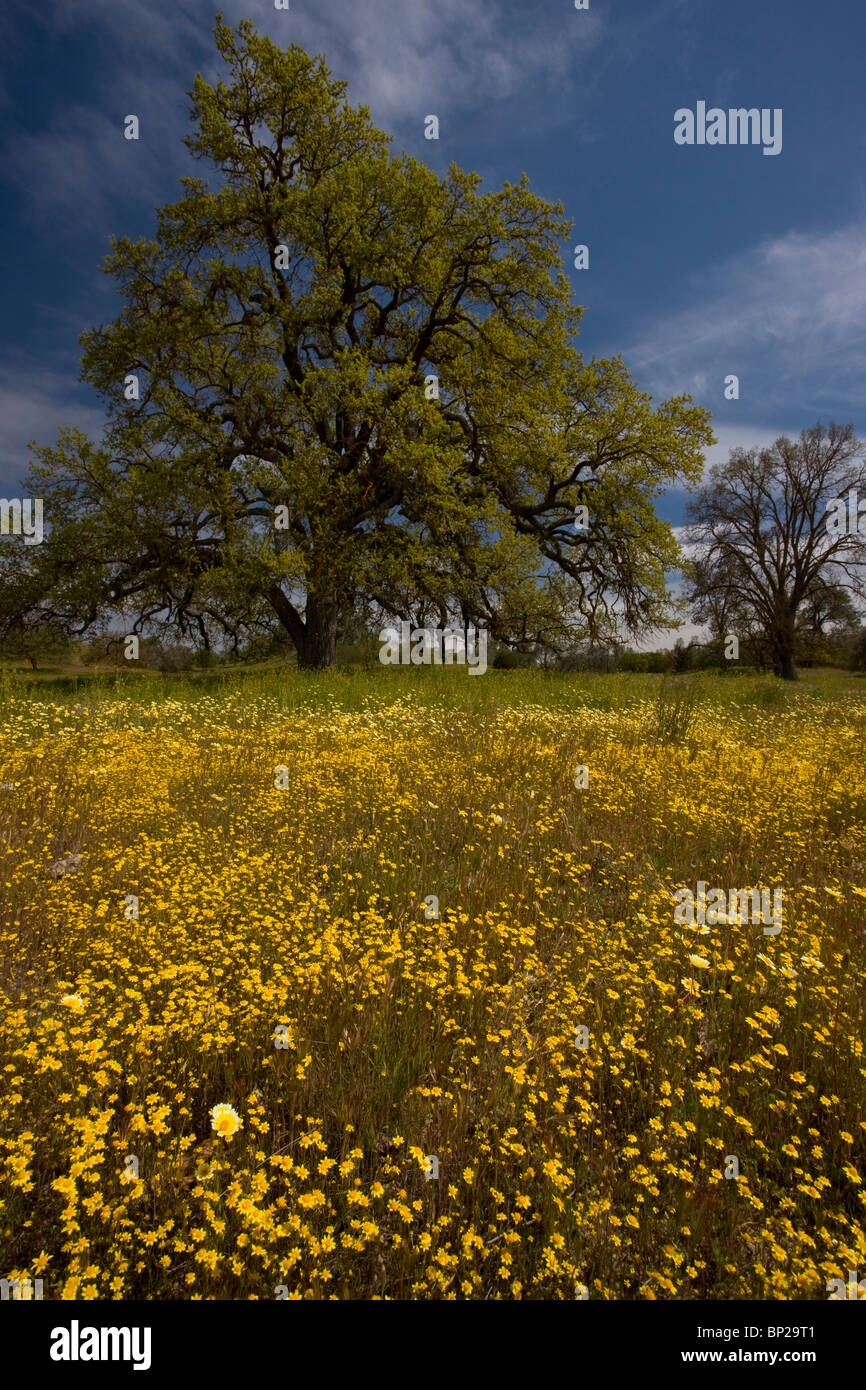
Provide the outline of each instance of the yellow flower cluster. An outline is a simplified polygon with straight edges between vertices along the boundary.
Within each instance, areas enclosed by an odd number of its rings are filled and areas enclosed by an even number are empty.
[[[3,901],[0,1138],[0,1274],[43,1275],[46,1298],[574,1298],[581,1287],[593,1298],[824,1298],[826,1280],[866,1264],[863,1173],[866,1138],[866,1062],[863,1055],[866,705],[862,696],[798,699],[778,711],[706,698],[682,744],[657,738],[645,682],[607,709],[563,697],[513,698],[506,677],[492,673],[475,709],[412,691],[386,702],[371,693],[353,709],[316,696],[301,704],[288,673],[283,691],[189,691],[181,698],[10,699],[0,721]],[[783,887],[785,925],[776,937],[737,920],[706,930],[674,921],[674,892],[700,879],[727,888]],[[52,875],[51,864],[74,854],[74,868]],[[575,788],[574,766],[588,768],[588,786]]]

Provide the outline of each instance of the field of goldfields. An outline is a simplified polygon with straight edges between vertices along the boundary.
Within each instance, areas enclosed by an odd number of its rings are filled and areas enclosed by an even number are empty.
[[[37,683],[6,674],[0,708],[0,1071],[0,1275],[43,1280],[44,1299],[826,1299],[828,1281],[866,1270],[866,1060],[863,1049],[866,943],[866,682],[821,671],[788,688],[768,677],[673,678],[399,669],[309,677],[298,673]],[[779,931],[735,910],[684,921],[675,893],[780,888],[784,911]]]

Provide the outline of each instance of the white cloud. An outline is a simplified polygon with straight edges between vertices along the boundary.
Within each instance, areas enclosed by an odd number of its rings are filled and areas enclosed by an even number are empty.
[[[142,201],[152,206],[152,192],[164,176],[166,153],[164,137],[148,126],[150,101],[138,103],[130,92],[127,105],[116,101],[114,111],[78,106],[54,113],[47,130],[36,132],[7,128],[3,159],[7,179],[16,182],[28,199],[31,215],[39,218],[67,215],[66,233],[91,229],[99,223],[108,231],[113,225],[113,208],[118,202]],[[139,114],[143,132],[138,142],[123,138],[123,119],[126,114]],[[158,114],[161,105],[154,101],[153,110]],[[162,117],[157,114],[155,123],[163,124]]]
[[[794,438],[799,435],[801,427],[782,429],[769,429],[761,424],[730,425],[721,423],[716,419],[713,423],[714,430],[718,443],[705,451],[706,465],[707,471],[711,465],[727,463],[731,449],[738,448],[748,450],[755,446],[760,449],[771,446],[781,434]]]
[[[55,443],[59,425],[78,426],[96,440],[101,436],[106,416],[96,407],[87,405],[79,397],[72,376],[59,371],[19,365],[0,368],[0,483],[6,496],[10,487],[16,488],[30,466],[31,456],[26,444],[33,439],[42,444]]]
[[[396,136],[397,148],[430,112],[439,115],[446,134],[458,117],[537,86],[551,97],[555,110],[573,109],[577,144],[597,137],[591,126],[594,90],[644,55],[656,28],[673,20],[682,25],[692,0],[658,0],[648,13],[611,24],[600,8],[577,12],[563,0],[553,6],[507,7],[499,0],[323,0],[279,12],[266,0],[223,0],[219,7],[229,25],[251,16],[258,31],[285,45],[295,41],[312,53],[324,53],[333,75],[349,80],[349,101],[369,104],[374,121]],[[212,38],[215,10],[194,0],[56,0],[9,0],[9,28],[38,25],[55,36],[88,34],[104,63],[90,106],[54,112],[48,130],[27,132],[7,123],[4,160],[8,174],[29,194],[37,215],[73,213],[77,225],[109,220],[111,200],[132,196],[151,206],[165,199],[165,165],[182,172],[188,158],[180,139],[188,130],[186,94],[198,69],[212,82],[224,74]],[[533,126],[551,117],[548,99],[530,104],[514,118]],[[119,123],[130,111],[142,117],[142,141],[124,142]],[[135,150],[134,177],[130,175],[130,150]],[[475,123],[483,140],[483,119]]]
[[[765,419],[790,409],[792,403],[817,414],[833,412],[843,420],[862,414],[866,373],[866,225],[862,222],[830,232],[806,234],[794,231],[766,240],[720,266],[710,283],[704,274],[691,277],[684,288],[689,300],[688,306],[645,328],[622,356],[640,382],[661,395],[689,391],[728,419],[738,408]],[[740,402],[724,401],[724,378],[731,372],[740,377]],[[717,422],[716,430],[732,428]]]
[[[504,18],[502,6],[489,0],[403,0],[397,13],[391,0],[367,0],[348,11],[343,4],[325,3],[301,16],[296,40],[311,51],[325,51],[332,71],[351,80],[350,99],[369,103],[374,119],[385,121],[427,114],[418,107],[429,101],[438,101],[445,110],[480,106],[487,100],[506,98],[540,78],[557,85],[567,80],[581,56],[596,48],[604,31],[600,13],[544,12],[536,8],[509,11]],[[266,27],[274,37],[273,23]]]
[[[323,0],[312,6],[297,5],[289,11],[276,11],[267,2],[251,8],[248,0],[224,0],[220,7],[225,21],[234,27],[241,18],[252,17],[256,29],[284,45],[296,42],[311,52],[325,52],[333,73],[351,80],[350,100],[369,102],[376,117],[414,112],[422,93],[437,92],[443,101],[476,105],[488,98],[507,96],[537,77],[564,78],[575,56],[589,51],[600,39],[604,24],[599,12],[576,13],[563,7],[546,13],[530,7],[505,13],[499,0]],[[116,85],[150,69],[154,76],[167,71],[183,76],[183,88],[191,86],[195,63],[203,60],[214,74],[220,65],[212,42],[213,14],[199,4],[173,0],[110,0],[77,0],[73,7],[64,0],[49,0],[37,18],[54,33],[80,32],[88,24],[128,67],[119,66],[106,75]],[[32,24],[34,17],[30,1],[18,0],[18,14]]]
[[[74,213],[75,226],[108,220],[112,201],[132,197],[152,205],[165,199],[165,164],[181,173],[190,159],[181,142],[188,129],[188,92],[198,69],[212,83],[226,73],[213,42],[213,12],[182,0],[75,0],[50,0],[35,13],[29,0],[16,0],[20,23],[39,24],[54,35],[92,30],[95,48],[107,58],[90,104],[53,112],[47,129],[37,132],[6,125],[3,160],[7,173],[29,197],[37,215]],[[498,0],[323,0],[315,5],[280,12],[263,3],[253,16],[256,29],[284,45],[295,42],[313,53],[324,53],[333,76],[349,80],[348,101],[369,104],[374,121],[405,140],[405,122],[416,121],[419,136],[424,115],[435,113],[445,122],[459,111],[511,96],[536,80],[562,93],[566,83],[585,85],[591,75],[580,60],[595,51],[604,30],[600,13],[559,10],[545,14],[529,8],[504,16]],[[223,19],[234,26],[251,12],[248,0],[222,0]],[[123,140],[122,118],[131,112],[141,117],[141,140]]]

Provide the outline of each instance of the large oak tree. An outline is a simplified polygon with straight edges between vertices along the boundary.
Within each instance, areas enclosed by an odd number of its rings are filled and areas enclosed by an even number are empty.
[[[15,561],[34,621],[60,621],[82,633],[113,611],[126,613],[135,630],[164,620],[204,641],[282,626],[307,668],[332,665],[339,630],[361,606],[391,618],[427,615],[484,624],[503,642],[562,650],[581,638],[650,631],[666,624],[672,613],[664,576],[680,558],[672,532],[655,515],[653,499],[667,486],[699,477],[702,448],[712,441],[708,414],[685,395],[656,405],[635,387],[620,359],[584,362],[573,346],[580,314],[563,271],[559,247],[571,229],[561,210],[530,191],[527,181],[483,193],[479,176],[451,166],[442,178],[414,158],[393,154],[365,107],[353,108],[323,62],[294,45],[283,51],[245,20],[235,31],[218,21],[214,37],[227,70],[218,86],[195,78],[189,148],[216,176],[184,179],[181,200],[159,210],[153,239],[114,241],[107,264],[125,304],[115,322],[83,334],[83,376],[104,399],[108,422],[101,442],[64,428],[56,444],[36,447],[27,489],[45,499],[47,538]],[[586,530],[573,525],[579,505],[588,507]]]

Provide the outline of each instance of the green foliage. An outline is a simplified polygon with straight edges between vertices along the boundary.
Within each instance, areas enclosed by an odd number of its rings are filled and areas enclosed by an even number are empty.
[[[854,671],[866,671],[866,628],[860,631],[852,645],[847,665],[849,670]]]
[[[494,668],[500,670],[510,670],[525,669],[535,665],[535,661],[532,655],[501,646],[497,650],[492,662]]]
[[[618,660],[617,669],[624,672],[639,673],[660,673],[672,671],[674,660],[672,651],[642,652],[634,652],[626,651],[621,654]]]

